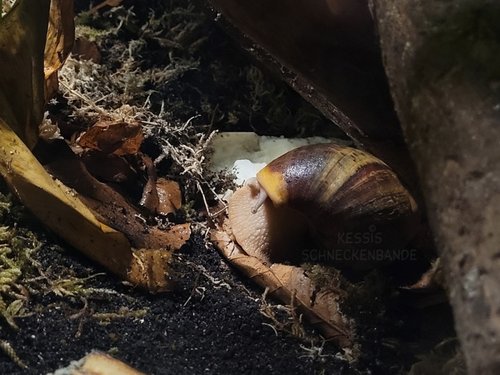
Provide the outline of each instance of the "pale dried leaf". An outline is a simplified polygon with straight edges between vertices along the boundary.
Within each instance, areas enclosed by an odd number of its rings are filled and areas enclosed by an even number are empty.
[[[61,68],[72,49],[75,35],[73,0],[51,0],[49,19],[44,55],[44,72],[46,84],[45,85],[45,99],[46,101],[54,95],[58,88],[57,71]]]
[[[89,354],[80,360],[72,363],[66,368],[58,370],[57,373],[64,373],[68,375],[143,375],[145,374],[116,359],[104,353],[94,352]]]

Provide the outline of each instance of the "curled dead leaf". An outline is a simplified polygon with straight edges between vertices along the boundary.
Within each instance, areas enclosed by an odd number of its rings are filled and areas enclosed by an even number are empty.
[[[143,140],[142,127],[137,123],[117,122],[104,120],[96,123],[88,130],[80,136],[77,142],[81,147],[101,151],[105,153],[112,153],[119,156],[126,155],[132,155],[138,152]]]
[[[175,226],[168,230],[163,230],[148,224],[143,215],[118,192],[106,184],[99,181],[89,173],[81,161],[77,159],[66,158],[57,160],[45,166],[54,176],[73,189],[75,193],[99,218],[103,222],[124,234],[135,248],[177,250],[189,239],[190,233],[189,224],[183,224]]]
[[[182,197],[180,188],[178,183],[174,181],[165,179],[163,178],[159,178],[156,183],[156,187],[159,199],[158,213],[165,215],[172,213],[181,208],[182,201]]]
[[[321,332],[325,339],[334,341],[339,347],[344,348],[353,347],[353,329],[341,312],[339,306],[340,295],[337,290],[320,288],[306,275],[303,269],[299,267],[275,263],[269,266],[255,257],[247,255],[231,238],[229,234],[221,228],[228,224],[222,224],[216,229],[211,231],[211,239],[222,254],[227,259],[246,276],[262,287],[269,289],[269,295],[273,296],[286,304],[290,304],[295,301],[297,310],[315,327]]]
[[[177,182],[164,179],[165,178],[157,178],[156,171],[153,162],[149,156],[138,154],[138,156],[141,160],[147,175],[147,181],[143,189],[140,205],[145,208],[151,213],[167,215],[176,211],[181,207],[181,200],[182,200],[180,188]]]

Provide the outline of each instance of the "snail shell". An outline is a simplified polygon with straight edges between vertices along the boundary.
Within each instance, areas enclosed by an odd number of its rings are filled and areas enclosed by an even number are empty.
[[[247,253],[257,256],[266,262],[280,261],[291,258],[303,244],[304,232],[308,232],[314,240],[315,244],[323,248],[332,248],[338,245],[339,233],[364,233],[367,227],[388,228],[390,235],[400,236],[397,224],[417,211],[417,206],[411,195],[401,183],[395,173],[383,162],[372,155],[360,150],[336,144],[319,144],[300,147],[280,156],[258,172],[256,178],[235,192],[229,202],[229,219],[235,239]]]

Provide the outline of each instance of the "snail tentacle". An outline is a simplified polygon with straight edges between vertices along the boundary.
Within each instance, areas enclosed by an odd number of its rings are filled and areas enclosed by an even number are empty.
[[[258,193],[257,199],[255,204],[252,208],[251,210],[252,214],[255,214],[258,210],[264,203],[268,197],[267,193],[266,192],[255,177],[253,177],[246,181],[244,185],[251,187],[253,191],[257,191]]]

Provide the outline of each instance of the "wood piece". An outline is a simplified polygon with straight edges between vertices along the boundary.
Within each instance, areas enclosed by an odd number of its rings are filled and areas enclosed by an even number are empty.
[[[249,2],[230,0],[212,0],[213,5],[234,25],[242,32],[268,51],[274,57],[304,81],[303,87],[304,93],[310,100],[319,91],[333,107],[325,108],[347,133],[357,137],[375,137],[380,134],[379,124],[384,124],[382,137],[386,139],[392,136],[400,137],[397,122],[391,107],[387,88],[373,30],[373,26],[366,0],[358,1],[343,1],[276,0],[271,3],[265,0],[257,0]]]
[[[429,218],[438,244],[450,299],[453,307],[457,331],[470,374],[500,374],[500,265],[499,256],[500,230],[500,146],[500,6],[498,2],[486,0],[470,1],[466,0],[439,2],[428,0],[373,0],[373,8],[380,35],[386,70],[399,117],[412,155],[416,163],[427,205]]]

